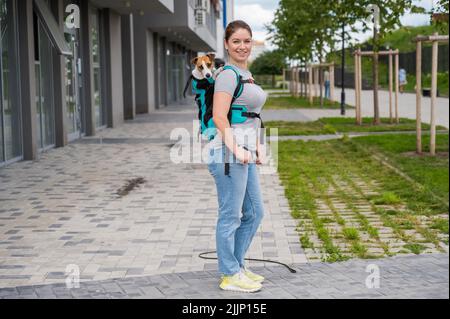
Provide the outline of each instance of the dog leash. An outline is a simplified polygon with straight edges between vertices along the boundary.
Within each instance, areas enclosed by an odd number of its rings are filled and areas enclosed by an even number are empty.
[[[260,259],[246,258],[243,260],[250,261],[256,261],[269,263],[273,263],[281,265],[285,267],[292,273],[297,273],[297,271],[292,268],[288,265],[287,264],[276,261],[269,260],[265,259]],[[217,253],[216,251],[210,251],[208,252],[204,252],[199,254],[199,258],[203,259],[212,260],[216,260],[219,258],[213,257],[205,257],[205,255]]]

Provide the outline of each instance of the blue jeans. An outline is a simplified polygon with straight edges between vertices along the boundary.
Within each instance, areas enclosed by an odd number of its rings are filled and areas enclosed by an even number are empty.
[[[229,155],[230,162],[229,176],[225,175],[224,166],[225,151],[226,145],[218,149],[211,149],[208,164],[208,170],[214,178],[217,190],[219,211],[216,232],[216,247],[217,251],[219,272],[225,275],[232,275],[238,273],[244,265],[244,261],[245,255],[260,224],[264,214],[263,203],[260,188],[259,178],[256,163],[241,164],[230,150]]]
[[[330,81],[325,81],[325,98],[330,99]]]

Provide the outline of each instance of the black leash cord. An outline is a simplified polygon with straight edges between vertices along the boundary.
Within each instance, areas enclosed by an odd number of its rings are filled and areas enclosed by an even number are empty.
[[[269,260],[263,259],[259,259],[245,258],[245,260],[250,261],[256,261],[272,263],[283,265],[285,267],[292,273],[296,273],[297,271],[290,267],[286,264],[280,262]],[[216,253],[216,251],[212,251],[208,252],[204,252],[199,254],[199,257],[203,259],[213,260],[217,260],[219,258],[211,257],[204,257],[204,255],[206,255]]]

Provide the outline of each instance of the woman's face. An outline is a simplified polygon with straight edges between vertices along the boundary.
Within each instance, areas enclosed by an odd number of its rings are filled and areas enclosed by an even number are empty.
[[[228,51],[230,57],[234,60],[238,62],[246,62],[251,53],[253,41],[250,32],[245,29],[241,28],[234,32],[227,42],[225,39],[225,47]]]

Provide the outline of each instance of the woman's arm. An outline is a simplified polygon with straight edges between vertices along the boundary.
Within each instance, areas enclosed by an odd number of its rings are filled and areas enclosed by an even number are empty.
[[[214,94],[213,105],[213,121],[216,127],[220,132],[226,147],[234,153],[238,160],[244,163],[248,163],[251,158],[251,153],[248,151],[238,146],[234,139],[233,133],[230,126],[227,115],[231,106],[232,96],[227,93],[223,92],[218,92]]]

